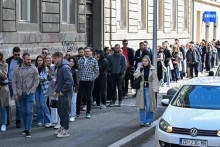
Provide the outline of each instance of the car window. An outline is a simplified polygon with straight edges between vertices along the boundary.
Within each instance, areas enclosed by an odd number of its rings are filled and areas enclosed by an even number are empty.
[[[172,102],[172,104],[173,106],[189,108],[208,109],[220,109],[220,86],[204,86],[186,85],[188,86],[183,86],[179,92],[177,94]]]

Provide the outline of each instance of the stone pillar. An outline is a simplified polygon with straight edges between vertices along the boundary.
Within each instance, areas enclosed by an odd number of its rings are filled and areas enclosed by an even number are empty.
[[[86,13],[85,15],[86,7],[86,1],[84,0],[78,0],[78,32],[81,33],[85,33],[86,27],[86,23],[85,25],[86,19]]]
[[[206,23],[206,31],[205,35],[206,33],[206,39],[205,37],[206,41],[210,42],[209,41],[209,37],[210,39],[209,34],[210,30],[209,32],[210,27],[209,29],[210,25],[210,23]]]

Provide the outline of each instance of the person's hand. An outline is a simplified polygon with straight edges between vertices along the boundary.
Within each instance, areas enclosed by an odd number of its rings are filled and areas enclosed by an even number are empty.
[[[55,98],[57,96],[57,92],[54,92],[53,95]]]
[[[142,65],[141,63],[140,68],[143,68],[143,64]]]
[[[20,100],[19,99],[18,95],[14,95],[14,100],[16,101]]]
[[[52,69],[49,69],[48,76],[52,76],[52,72],[53,73]]]
[[[59,94],[60,97],[64,96],[64,95],[61,91]]]

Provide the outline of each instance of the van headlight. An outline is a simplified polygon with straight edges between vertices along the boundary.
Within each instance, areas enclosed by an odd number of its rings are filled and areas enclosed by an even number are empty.
[[[164,131],[168,133],[171,133],[172,131],[172,125],[171,127],[169,123],[168,123],[163,119],[161,119],[159,123],[159,128]]]
[[[220,137],[220,129],[217,133],[217,136]]]

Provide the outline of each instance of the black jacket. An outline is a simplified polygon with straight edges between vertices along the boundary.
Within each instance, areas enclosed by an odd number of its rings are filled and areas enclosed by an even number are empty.
[[[140,49],[138,49],[135,53],[134,61],[136,62],[135,65],[135,69],[137,69],[137,66],[138,62],[142,62],[142,58],[146,55],[148,55],[149,57],[150,53],[148,50],[144,49],[141,56],[140,55]]]
[[[131,48],[127,48],[128,56],[130,67],[134,67],[134,50]],[[122,49],[123,49],[123,48],[122,47]]]
[[[169,62],[171,58],[172,57],[171,52],[169,49],[165,48],[164,51],[165,59],[164,61],[166,68],[169,64]]]
[[[74,68],[71,68],[71,69],[73,80],[74,85],[73,83],[74,92],[78,93],[76,92],[78,92],[79,82],[78,74],[78,70]]]
[[[99,69],[99,73],[100,73],[98,78],[103,77],[107,77],[108,67],[108,61],[105,56],[104,52],[101,50],[97,50],[97,54],[98,52],[101,56],[101,57],[98,61]]]
[[[6,60],[6,61],[8,65],[8,71],[10,69],[10,65],[11,61],[13,58],[13,56],[7,59]],[[23,62],[22,58],[19,57],[17,64],[19,65]]]
[[[182,53],[183,57],[183,59],[184,61],[186,57],[186,53],[185,50],[183,46],[179,46],[181,47],[179,48]]]

